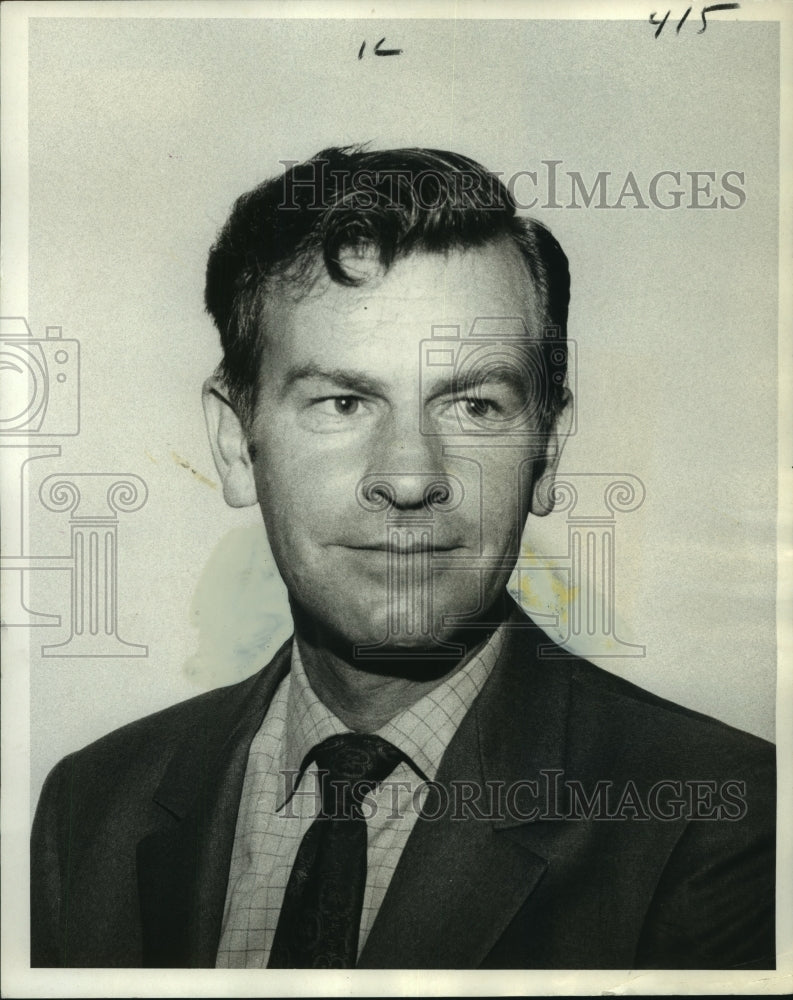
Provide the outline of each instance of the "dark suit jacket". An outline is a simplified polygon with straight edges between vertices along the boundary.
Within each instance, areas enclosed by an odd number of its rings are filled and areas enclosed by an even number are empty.
[[[516,616],[491,677],[448,747],[436,779],[447,788],[456,781],[520,786],[528,795],[502,816],[456,818],[449,809],[436,821],[418,818],[361,956],[359,968],[774,968],[774,753],[765,742],[648,693],[575,657],[542,659],[535,648],[549,639],[523,616]],[[240,684],[212,691],[120,729],[58,763],[45,784],[34,824],[32,848],[32,962],[33,966],[212,967],[218,946],[235,826],[249,746],[290,660],[285,646],[265,669]],[[735,817],[736,787],[747,808],[742,819],[656,818],[651,813],[666,810],[670,785],[657,808],[644,818],[647,792],[659,781],[716,783],[699,787],[699,816],[720,804]],[[600,786],[620,797],[632,783],[643,802],[618,809],[621,819],[589,818],[569,808],[575,780],[589,797]],[[559,783],[560,798],[531,819],[532,781]]]

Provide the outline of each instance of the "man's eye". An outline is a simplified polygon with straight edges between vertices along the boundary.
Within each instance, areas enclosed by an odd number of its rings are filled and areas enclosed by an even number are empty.
[[[359,407],[360,401],[357,397],[345,396],[333,397],[332,402],[337,413],[344,415],[350,415],[356,412]]]
[[[331,417],[341,416],[346,417],[351,416],[357,413],[361,410],[362,399],[360,397],[351,395],[347,396],[332,396],[315,399],[312,401],[312,405],[318,413]]]
[[[465,407],[468,413],[474,416],[483,416],[489,413],[493,409],[493,405],[490,401],[478,398],[469,398],[465,400]]]
[[[484,399],[477,397],[468,397],[462,401],[464,411],[466,415],[477,418],[481,418],[487,416],[495,416],[498,410],[497,406],[492,400]]]

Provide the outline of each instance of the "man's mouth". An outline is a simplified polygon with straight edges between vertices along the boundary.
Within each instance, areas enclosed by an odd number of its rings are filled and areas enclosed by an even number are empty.
[[[361,551],[384,552],[392,555],[403,556],[426,554],[439,555],[460,550],[460,545],[441,545],[435,544],[429,545],[420,541],[396,544],[392,543],[377,543],[366,545],[348,545],[344,547]]]

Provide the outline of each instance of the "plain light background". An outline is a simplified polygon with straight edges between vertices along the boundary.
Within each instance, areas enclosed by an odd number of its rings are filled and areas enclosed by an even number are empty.
[[[148,647],[148,657],[105,660],[42,658],[39,647],[68,637],[69,594],[65,573],[31,573],[31,607],[63,616],[64,627],[31,630],[31,805],[48,770],[60,757],[127,721],[258,669],[290,632],[285,597],[262,539],[258,512],[225,509],[205,438],[199,388],[220,357],[215,333],[201,306],[207,249],[237,195],[280,169],[278,160],[304,158],[327,145],[371,140],[375,146],[422,145],[456,149],[507,175],[556,159],[591,183],[598,171],[612,171],[616,193],[630,170],[643,188],[660,170],[744,171],[746,202],[739,210],[532,209],[556,234],[570,258],[573,286],[569,334],[578,346],[578,432],[567,444],[561,472],[630,472],[648,491],[643,507],[618,519],[616,592],[621,638],[646,645],[646,657],[596,661],[653,691],[772,739],[775,673],[778,153],[778,28],[775,24],[710,22],[707,33],[669,27],[656,41],[648,24],[636,22],[41,19],[30,20],[29,141],[30,168],[29,321],[36,337],[54,323],[81,342],[81,434],[60,440],[62,457],[30,463],[30,496],[55,472],[134,472],[148,484],[149,501],[138,513],[121,515],[119,531],[119,634]],[[68,553],[68,516],[48,512],[32,500],[28,550],[45,556]],[[566,548],[566,519],[561,513],[530,525],[533,548],[553,556]],[[383,36],[402,56],[376,59],[370,49]]]

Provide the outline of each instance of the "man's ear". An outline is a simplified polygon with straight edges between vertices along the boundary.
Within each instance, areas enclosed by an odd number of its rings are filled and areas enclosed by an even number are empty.
[[[230,402],[223,383],[214,375],[205,381],[202,393],[202,399],[210,444],[216,468],[222,482],[224,499],[231,507],[243,507],[252,505],[258,502],[251,458],[249,453],[247,437],[241,422]]]
[[[537,463],[537,473],[532,488],[530,512],[536,516],[545,516],[553,511],[554,505],[551,489],[564,445],[569,435],[572,422],[574,402],[570,390],[566,389],[562,405],[548,434],[543,461]]]

